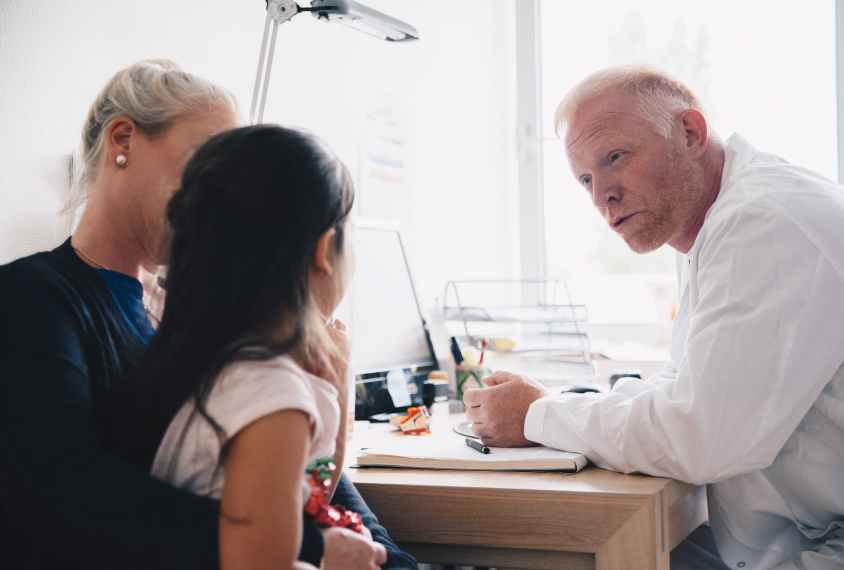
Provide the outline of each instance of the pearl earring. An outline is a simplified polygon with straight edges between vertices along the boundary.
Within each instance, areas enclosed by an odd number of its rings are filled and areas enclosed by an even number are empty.
[[[123,155],[118,155],[116,158],[116,163],[119,165],[124,165],[126,162],[126,157]]]

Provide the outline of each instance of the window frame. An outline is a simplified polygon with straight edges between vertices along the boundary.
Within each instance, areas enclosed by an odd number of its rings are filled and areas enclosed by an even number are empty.
[[[516,43],[517,119],[516,143],[518,151],[519,171],[519,230],[520,242],[519,247],[521,278],[545,278],[547,271],[544,201],[543,143],[546,139],[542,127],[542,64],[541,41],[541,0],[515,0]],[[838,182],[844,184],[844,0],[835,0],[836,24],[836,83],[838,150]]]

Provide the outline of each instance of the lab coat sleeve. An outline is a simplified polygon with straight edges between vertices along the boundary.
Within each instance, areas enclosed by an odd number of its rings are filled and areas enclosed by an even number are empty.
[[[665,375],[648,382],[629,382],[610,394],[569,394],[537,400],[529,410],[525,428],[526,438],[552,447],[583,453],[598,466],[623,472],[638,472],[701,484],[768,467],[844,359],[844,282],[796,226],[777,213],[747,205],[711,227],[697,258],[697,302],[693,305],[685,354],[678,366],[675,380]]]
[[[625,377],[618,379],[613,389],[614,393],[622,394],[630,398],[632,398],[641,393],[657,389],[664,384],[675,381],[677,374],[677,367],[671,358],[666,364],[662,371],[651,376],[644,381],[634,377]]]

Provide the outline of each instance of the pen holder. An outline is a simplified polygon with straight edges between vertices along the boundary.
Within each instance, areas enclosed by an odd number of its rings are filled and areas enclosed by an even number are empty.
[[[487,369],[481,365],[475,366],[455,365],[456,389],[456,393],[457,399],[462,401],[463,395],[468,389],[483,388],[485,387],[481,379],[489,373]]]

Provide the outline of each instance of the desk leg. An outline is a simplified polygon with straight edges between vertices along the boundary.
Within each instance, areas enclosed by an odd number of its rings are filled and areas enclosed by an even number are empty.
[[[668,548],[672,550],[697,528],[708,519],[708,513],[706,493],[706,486],[702,485],[686,493],[675,493],[668,510],[670,523],[668,531],[669,539]],[[672,492],[666,495],[671,496]]]
[[[596,570],[616,570],[622,568],[626,570],[669,570],[669,549],[666,544],[667,506],[663,495],[664,490],[645,503],[596,553]]]

